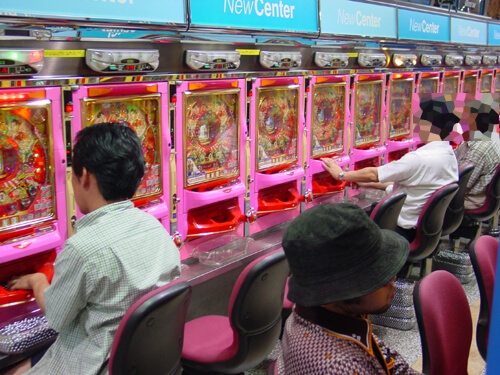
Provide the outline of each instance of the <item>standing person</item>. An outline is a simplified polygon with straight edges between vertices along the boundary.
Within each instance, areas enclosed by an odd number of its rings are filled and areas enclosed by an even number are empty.
[[[467,141],[460,144],[454,151],[460,167],[469,164],[474,165],[474,169],[468,182],[465,196],[464,207],[468,210],[480,207],[486,202],[486,190],[500,162],[500,143],[493,141]]]
[[[35,273],[12,279],[7,286],[12,290],[21,289],[32,289],[38,305],[44,312],[50,326],[59,333],[57,339],[38,362],[34,359],[26,361],[10,373],[20,374],[32,367],[26,374],[47,375],[73,375],[107,374],[107,364],[114,335],[121,319],[129,307],[144,294],[171,281],[180,275],[180,258],[179,253],[168,233],[156,218],[136,208],[130,200],[134,194],[144,174],[144,158],[139,139],[132,129],[116,123],[102,123],[85,128],[77,134],[73,152],[72,179],[75,201],[84,216],[76,222],[74,235],[66,241],[64,248],[56,259],[54,276],[51,286],[43,274]]]
[[[284,235],[282,243],[291,271],[289,282],[288,299],[295,303],[294,310],[286,322],[282,340],[282,351],[277,364],[279,375],[305,375],[390,374],[394,375],[417,374],[397,352],[389,348],[372,333],[372,326],[367,314],[382,313],[388,309],[395,294],[395,276],[404,264],[409,253],[409,243],[400,235],[392,231],[379,229],[362,209],[351,203],[318,205],[304,212],[291,222]]]

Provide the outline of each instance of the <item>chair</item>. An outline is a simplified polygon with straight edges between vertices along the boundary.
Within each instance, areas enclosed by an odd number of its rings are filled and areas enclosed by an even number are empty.
[[[465,212],[464,205],[465,194],[467,189],[467,185],[474,169],[474,165],[470,164],[464,166],[459,169],[459,178],[458,182],[459,188],[457,192],[451,201],[445,214],[443,224],[442,232],[441,236],[447,236],[454,231],[460,226]]]
[[[486,360],[490,314],[493,301],[493,293],[495,281],[495,276],[498,252],[499,240],[491,236],[483,235],[472,243],[469,251],[471,261],[476,277],[480,294],[480,306],[476,332],[476,342],[479,352],[484,360]]]
[[[177,375],[183,373],[180,362],[183,342],[184,325],[191,294],[191,287],[185,282],[178,282],[174,281],[148,293],[141,298],[130,307],[122,319],[113,340],[108,366],[110,375],[135,374],[160,374]]]
[[[422,352],[422,372],[426,375],[442,375],[446,374],[461,375],[466,375],[470,348],[472,341],[472,319],[469,304],[464,289],[456,277],[447,271],[439,270],[431,273],[416,283],[413,293],[416,317],[421,340]]]
[[[254,367],[261,363],[273,349],[278,341],[281,329],[281,317],[286,279],[289,274],[289,269],[284,252],[282,250],[262,256],[247,265],[237,279],[231,294],[227,316],[211,315],[197,318],[185,324],[184,343],[181,361],[185,374],[200,374],[215,373],[230,374],[241,373]]]
[[[461,238],[466,238],[470,240],[465,246],[467,250],[473,241],[480,236],[482,222],[492,219],[496,215],[497,215],[500,208],[500,166],[499,164],[486,190],[486,200],[482,207],[470,210],[465,210],[463,221],[456,231],[450,234],[450,240],[452,241]]]
[[[410,244],[410,251],[407,262],[407,267],[398,275],[406,278],[411,271],[411,263],[424,261],[432,255],[436,249],[440,240],[445,213],[451,201],[459,189],[458,183],[452,183],[436,190],[430,197],[422,209],[417,221],[415,238]],[[427,272],[427,267],[424,263],[421,267],[421,277]]]
[[[397,191],[387,195],[376,204],[369,217],[382,229],[386,229],[395,231],[397,226],[397,221],[401,211],[403,205],[406,198],[407,194],[402,191]]]

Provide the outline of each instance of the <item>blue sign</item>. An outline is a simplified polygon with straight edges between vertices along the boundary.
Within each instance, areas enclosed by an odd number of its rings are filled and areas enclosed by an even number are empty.
[[[487,23],[467,20],[453,17],[451,17],[451,42],[454,43],[464,44],[487,45]]]
[[[500,25],[496,24],[489,24],[488,27],[488,45],[496,46],[500,46]]]
[[[448,42],[450,41],[450,18],[447,16],[443,16],[407,10],[403,9],[398,9],[398,35],[399,39],[403,39],[427,41]]]
[[[88,19],[92,20],[128,22],[151,24],[165,24],[169,23],[178,24],[186,24],[187,20],[185,8],[185,0],[170,0],[167,7],[164,0],[80,0],[76,1],[46,0],[16,0],[14,1],[2,1],[2,7],[0,11],[0,15],[5,15],[23,17],[32,17],[37,18],[42,17],[72,19]]]
[[[190,6],[191,24],[195,26],[207,26],[215,28],[240,28],[254,30],[279,31],[288,32],[315,33],[319,33],[317,1],[291,0],[190,0]]]
[[[397,38],[396,21],[396,8],[349,1],[347,0],[320,0],[321,16],[321,34],[336,34],[375,37]]]

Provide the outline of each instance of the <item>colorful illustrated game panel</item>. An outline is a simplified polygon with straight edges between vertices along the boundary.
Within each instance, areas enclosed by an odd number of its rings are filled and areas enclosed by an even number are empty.
[[[355,146],[361,146],[378,142],[380,141],[380,133],[382,110],[382,96],[383,82],[379,80],[380,81],[358,82],[356,87],[354,128],[355,134]]]
[[[312,116],[311,147],[311,157],[316,158],[329,154],[341,152],[344,148],[344,144],[343,140],[344,134],[345,106],[345,93],[346,83],[334,84],[315,85],[313,91]]]
[[[422,79],[420,83],[419,89],[419,93],[423,94],[436,93],[438,92],[438,88],[439,82],[437,77],[434,78]]]
[[[27,225],[30,221],[34,224],[55,219],[55,209],[53,176],[50,172],[53,168],[53,162],[49,150],[51,150],[51,113],[49,101],[43,101],[33,105],[8,106],[0,107],[0,226],[0,231],[8,230],[19,225]]]
[[[470,75],[472,76],[467,76],[464,78],[463,87],[463,92],[466,93],[470,94],[474,94],[476,93],[477,81],[477,76],[475,75]]]
[[[483,74],[481,78],[480,88],[480,92],[484,93],[488,93],[491,92],[492,85],[493,79],[493,75],[491,74]]]
[[[412,116],[411,109],[413,85],[413,80],[396,80],[392,82],[391,91],[389,113],[389,136],[390,138],[398,136],[407,135],[410,133],[411,122]]]
[[[185,187],[192,187],[216,181],[224,181],[239,176],[240,172],[239,132],[240,127],[239,118],[239,101],[240,89],[218,90],[191,93],[185,92],[184,109],[184,127]]]
[[[454,76],[450,77],[446,77],[444,78],[443,91],[444,94],[454,94],[458,93],[459,83],[459,77],[457,76]]]
[[[116,122],[121,123],[133,129],[138,135],[141,141],[146,164],[144,176],[133,199],[160,195],[162,191],[161,178],[161,151],[160,106],[160,96],[155,94],[148,96],[129,98],[112,98],[93,100],[95,99],[84,99],[83,122],[84,126],[89,126],[100,123],[107,122]]]
[[[299,87],[287,88],[258,88],[257,129],[257,171],[263,171],[275,167],[283,165],[289,165],[295,163],[298,159],[298,133],[299,119],[298,115],[299,101]]]

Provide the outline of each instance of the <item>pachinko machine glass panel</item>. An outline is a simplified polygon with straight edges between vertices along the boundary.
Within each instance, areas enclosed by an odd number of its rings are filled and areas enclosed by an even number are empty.
[[[244,200],[246,191],[245,180],[244,148],[247,132],[246,127],[245,80],[228,80],[181,82],[177,88],[177,101],[175,138],[176,158],[175,178],[176,202],[175,207],[177,220],[172,230],[182,241],[181,254],[182,259],[197,255],[202,247],[206,251],[215,251],[210,245],[217,246],[221,241],[216,238],[237,239],[244,236]]]
[[[312,192],[313,198],[319,198],[344,191],[346,182],[336,180],[323,168],[322,158],[335,158],[336,162],[343,167],[349,163],[348,148],[349,95],[350,75],[336,75],[334,76],[313,76],[309,82],[306,112],[307,155],[306,184],[307,189]],[[307,208],[323,200],[319,199],[306,206]]]
[[[499,71],[498,68],[495,72],[494,89],[495,94],[500,92],[500,82]]]
[[[460,71],[450,71],[444,73],[443,83],[443,87],[442,92],[445,94],[455,94],[459,92],[460,88]]]
[[[484,69],[486,70],[482,70],[481,74],[480,85],[480,92],[483,93],[493,93],[494,91],[494,70],[492,69]]]
[[[413,123],[412,106],[415,89],[415,73],[394,73],[389,76],[387,92],[388,92],[388,105],[386,113],[386,117],[387,131],[386,135],[387,152],[383,161],[388,162],[400,158],[404,153],[409,152],[412,148],[414,143],[413,136]]]
[[[304,175],[302,147],[303,143],[303,77],[279,77],[275,78],[259,78],[254,81],[250,93],[252,99],[250,109],[250,137],[253,141],[250,150],[251,169],[250,192],[250,206],[247,210],[247,215],[257,219],[249,225],[249,232],[254,233],[289,220],[297,216],[300,211],[300,203],[303,199],[302,192],[302,179]]]
[[[474,71],[464,71],[463,79],[462,88],[461,92],[474,95],[476,94],[478,87],[478,71],[472,70]]]
[[[10,89],[0,90],[0,318],[2,322],[39,311],[31,291],[22,290],[10,291],[3,287],[12,276],[38,272],[45,273],[50,283],[55,257],[67,237],[65,203],[65,166],[66,162],[61,120],[61,92],[59,88],[39,88],[35,89]]]
[[[423,72],[419,74],[418,93],[420,94],[439,93],[441,84],[440,79],[441,73],[437,72]]]
[[[131,128],[136,132],[141,142],[145,159],[145,173],[133,198],[134,205],[148,212],[160,220],[166,228],[169,228],[168,189],[168,164],[170,141],[168,121],[168,111],[161,110],[168,107],[167,85],[163,83],[155,83],[153,84],[107,85],[99,86],[84,86],[73,92],[74,110],[81,116],[75,116],[72,129],[74,138],[80,129],[94,124],[115,122]]]
[[[378,159],[378,165],[381,165],[381,156],[385,153],[386,149],[381,135],[383,131],[384,105],[384,99],[386,87],[385,82],[386,78],[385,74],[360,74],[355,76],[354,81],[354,91],[351,92],[352,98],[352,109],[351,113],[352,129],[352,144],[351,169],[359,169],[363,160],[370,159]]]

